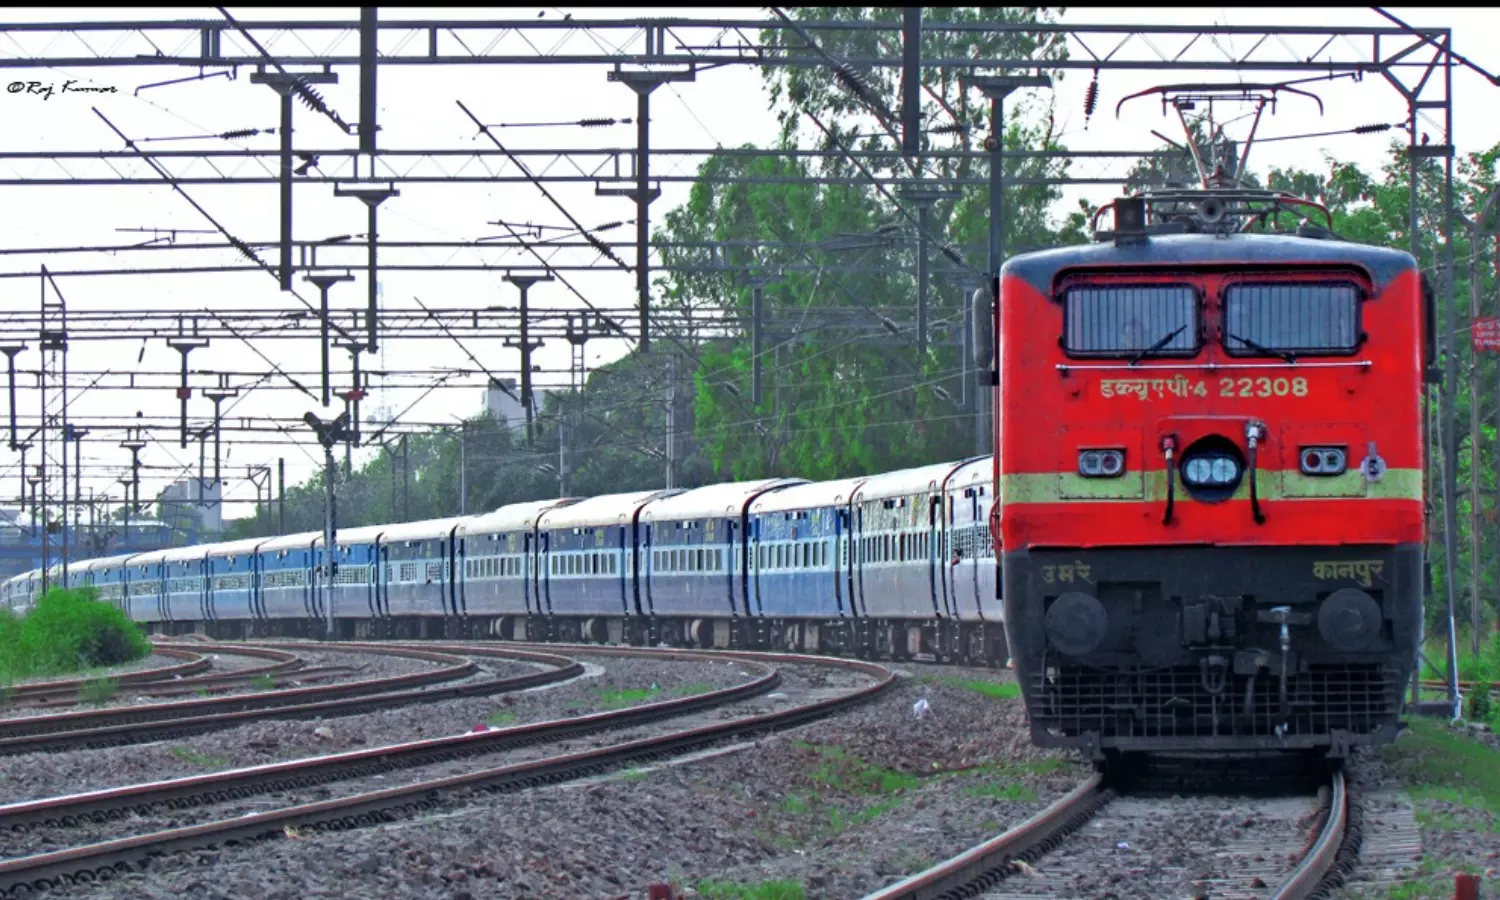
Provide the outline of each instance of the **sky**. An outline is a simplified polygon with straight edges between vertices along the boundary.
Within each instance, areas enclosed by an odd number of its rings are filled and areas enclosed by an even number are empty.
[[[279,102],[269,87],[219,78],[135,92],[138,86],[191,74],[186,69],[140,67],[71,72],[9,69],[5,79],[115,86],[113,95],[0,95],[5,115],[0,150],[34,152],[123,148],[91,105],[131,139],[154,139],[153,149],[274,148],[278,139],[161,141],[166,138],[277,126]],[[381,148],[487,147],[456,101],[492,125],[635,115],[635,96],[627,87],[606,81],[607,66],[385,67],[380,73]],[[167,186],[60,187],[1,187],[0,250],[136,243],[152,236],[122,229],[212,229],[205,216]],[[693,83],[667,84],[652,97],[652,145],[658,148],[707,149],[773,140],[777,126],[758,68],[736,65],[702,73]],[[381,239],[467,241],[504,232],[493,220],[557,227],[567,222],[533,186],[518,185],[411,185],[382,206]],[[1234,75],[1159,71],[1104,72],[1095,116],[1085,124],[1082,108],[1091,73],[1073,70],[1049,91],[1034,92],[1021,103],[1037,110],[1050,104],[1064,143],[1075,151],[1160,147],[1152,129],[1178,140],[1179,127],[1152,98],[1134,102],[1116,119],[1114,106],[1124,95],[1162,83],[1234,79]],[[178,354],[162,341],[74,342],[70,384],[89,383],[101,372],[116,373],[73,401],[69,414],[85,422],[176,415]],[[70,309],[283,309],[297,303],[265,272],[234,274],[62,278],[58,283]],[[1374,77],[1312,84],[1326,106],[1322,117],[1311,102],[1287,98],[1260,125],[1260,137],[1338,130],[1404,119],[1405,102],[1393,87]],[[1389,25],[1368,8],[1099,8],[1068,8],[1064,24]],[[478,308],[515,304],[516,289],[493,272],[389,273],[381,277],[383,305],[413,307],[417,301]],[[377,381],[363,412],[383,406],[413,422],[451,422],[481,411],[482,377],[463,379],[464,387],[424,392],[433,378],[425,375],[384,386]],[[239,239],[256,242],[276,239],[279,203],[276,187],[204,187],[187,189],[193,201]],[[315,445],[232,444],[224,463],[226,518],[248,514],[255,493],[245,469],[285,458],[288,485],[304,481],[321,462]],[[1325,154],[1377,171],[1393,133],[1265,143],[1252,151],[1251,168],[1296,165],[1320,171]],[[1389,11],[1412,25],[1453,28],[1456,50],[1491,72],[1500,72],[1500,47],[1480,37],[1500,30],[1500,11],[1393,7]],[[1465,68],[1454,73],[1455,142],[1461,154],[1500,143],[1500,117],[1483,114],[1500,100],[1500,88]],[[211,258],[189,250],[128,254],[0,254],[0,273],[75,268],[125,268],[203,263]],[[296,189],[296,238],[311,239],[366,231],[363,205],[311,184]],[[509,128],[496,130],[511,148],[634,147],[634,125],[601,128]],[[174,479],[197,473],[198,447],[180,448],[175,426],[146,434],[144,501]],[[11,10],[2,15],[9,22],[222,19],[214,8]],[[83,444],[85,492],[119,495],[130,459],[121,434],[101,432]],[[448,341],[391,342],[365,369],[429,371],[472,363]],[[335,415],[297,392],[259,388],[225,402],[225,417]],[[248,388],[267,364],[241,341],[218,340],[189,359],[193,371],[231,372],[230,385]],[[587,227],[634,218],[634,205],[624,198],[596,197],[588,184],[549,186],[555,197]],[[633,273],[601,271],[568,276],[581,293],[599,306],[628,310],[635,301]],[[257,349],[289,373],[314,373],[318,363],[316,341],[257,342]],[[355,143],[327,120],[298,105],[295,123],[297,146],[350,147]],[[354,10],[228,8],[240,20],[354,19]],[[0,277],[0,312],[35,311],[39,280]],[[536,354],[542,388],[568,383],[569,347],[554,340]],[[358,118],[358,76],[352,68],[320,92],[347,121]],[[432,263],[520,260],[494,252],[407,250],[402,260]],[[362,248],[340,258],[357,262],[356,281],[332,288],[334,309],[360,309],[365,299]],[[629,16],[763,18],[765,10],[639,8]],[[490,340],[468,346],[489,370],[516,373],[519,353]],[[0,447],[0,506],[15,504],[19,456]],[[382,20],[476,17],[473,9],[381,9]],[[553,282],[532,288],[532,306],[582,307],[564,287]],[[1113,198],[1111,187],[1065,189],[1060,211]],[[35,424],[40,402],[33,378],[22,377],[16,411]],[[626,352],[622,342],[597,340],[586,345],[587,365],[598,366]],[[688,186],[668,183],[651,211],[655,223],[687,196]],[[534,15],[620,19],[620,12],[536,7]],[[690,174],[702,156],[653,163],[655,174]],[[1076,162],[1074,175],[1120,173],[1122,163]],[[47,164],[0,162],[0,173],[45,172]],[[35,340],[16,360],[23,374],[38,369]],[[151,390],[105,390],[130,372]],[[202,423],[213,405],[195,392],[189,414]],[[0,58],[24,54],[0,36]],[[532,8],[514,8],[495,15],[528,19]],[[317,290],[298,280],[298,293],[316,303]],[[335,354],[335,371],[347,371],[347,356]],[[618,228],[610,238],[628,240],[634,229]],[[1113,45],[1102,40],[1090,48],[1103,56]],[[1426,124],[1437,142],[1441,123]],[[178,235],[180,243],[212,236]]]

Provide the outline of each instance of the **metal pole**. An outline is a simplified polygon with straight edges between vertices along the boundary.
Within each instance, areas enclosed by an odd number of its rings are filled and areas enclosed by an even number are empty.
[[[1480,430],[1479,352],[1471,350],[1469,386],[1470,404],[1470,489],[1471,511],[1470,521],[1471,573],[1471,652],[1477,661],[1480,651],[1481,566],[1480,559]],[[1471,324],[1480,314],[1479,224],[1476,220],[1470,228],[1471,238],[1469,269],[1471,288]]]
[[[568,475],[567,464],[567,420],[561,416],[558,421],[559,435],[559,460],[558,464],[559,498],[565,498],[567,494],[567,479]]]
[[[929,294],[930,276],[928,255],[932,199],[920,196],[917,200],[919,229],[918,240],[918,252],[916,262],[918,287],[917,324],[918,333],[917,337],[918,361],[919,370],[925,364],[928,346],[929,326]]]
[[[82,500],[81,477],[81,454],[82,438],[87,434],[88,430],[75,428],[73,432],[75,441],[74,478],[74,485],[75,507],[74,524],[75,532],[82,533]]]
[[[752,405],[758,407],[762,400],[763,365],[762,360],[764,332],[763,319],[764,287],[762,282],[757,281],[752,290],[751,328],[752,346]]]
[[[278,511],[278,534],[286,534],[285,501],[285,458],[278,458],[278,497],[277,501]]]
[[[653,87],[636,87],[638,98],[637,124],[638,142],[636,165],[637,182],[636,189],[636,267],[640,333],[639,346],[641,354],[649,353],[650,292],[649,277],[649,207],[654,198],[649,192],[650,154],[650,94]]]
[[[408,436],[403,434],[401,438],[402,458],[402,473],[403,515],[403,521],[410,521],[409,489],[410,481]]]
[[[466,430],[467,423],[463,421],[460,425],[459,437],[460,465],[459,479],[460,507],[460,515],[466,515],[467,480],[466,475]]]
[[[553,281],[553,277],[549,275],[516,274],[504,276],[504,280],[514,283],[520,291],[519,306],[519,347],[521,354],[520,389],[520,400],[524,410],[528,448],[534,443],[534,409],[531,354],[533,350],[541,346],[542,341],[531,341],[529,327],[529,288],[539,282]],[[506,346],[517,346],[507,339]]]
[[[333,450],[333,441],[323,440],[325,455],[326,507],[325,512],[325,550],[324,583],[325,609],[327,636],[332,639],[335,631],[333,605],[336,546],[335,542],[336,520],[335,464]]]
[[[988,179],[990,214],[988,266],[986,280],[991,290],[991,322],[983,322],[976,314],[974,328],[993,328],[993,317],[999,298],[999,273],[1003,262],[1005,217],[1003,188],[1005,159],[1004,140],[1005,134],[1004,99],[1015,90],[1028,87],[1051,87],[1051,80],[1048,76],[985,76],[964,79],[964,85],[980,88],[991,101],[991,133],[984,142],[989,155],[989,175]],[[993,370],[993,360],[983,375],[979,392],[979,423],[983,430],[983,436],[977,444],[977,453],[989,452],[993,443],[993,430],[990,424],[992,400],[989,375]]]
[[[1420,270],[1422,262],[1417,185],[1420,171],[1416,155],[1417,139],[1417,111],[1414,103],[1409,102],[1408,127],[1411,142],[1408,151],[1409,181],[1408,204],[1409,251]],[[1424,505],[1424,531],[1428,536],[1434,533],[1432,519],[1433,505],[1432,400],[1432,391],[1424,370],[1422,414]],[[1425,624],[1429,585],[1427,575],[1430,571],[1430,543],[1424,547],[1423,613],[1419,630],[1419,658],[1412,674],[1411,701],[1414,705],[1420,701],[1421,660],[1425,652]],[[1427,326],[1436,329],[1438,324],[1434,321]],[[1434,358],[1430,365],[1438,364]]]
[[[0,346],[0,351],[6,355],[8,364],[9,422],[10,432],[9,445],[12,451],[17,450],[17,423],[15,358],[18,353],[25,349],[25,344]]]
[[[280,96],[280,171],[279,176],[280,198],[280,261],[279,278],[281,291],[292,290],[293,266],[293,108],[292,91],[285,87],[277,89]]]
[[[921,73],[922,7],[908,7],[903,9],[903,30],[902,41],[903,59],[901,84],[903,97],[902,112],[902,150],[906,157],[917,157],[921,148]]]
[[[666,407],[666,490],[675,488],[676,401],[677,373],[677,358],[674,354],[669,357],[667,406]]]
[[[1449,659],[1448,687],[1455,720],[1462,716],[1456,641],[1456,579],[1457,573],[1456,544],[1457,527],[1456,492],[1457,464],[1456,411],[1454,401],[1457,372],[1457,358],[1454,335],[1456,306],[1454,287],[1455,264],[1453,246],[1455,219],[1453,201],[1453,157],[1451,151],[1445,156],[1443,193],[1444,213],[1443,235],[1444,253],[1445,344],[1447,351],[1444,386],[1442,391],[1444,455],[1443,490],[1444,498],[1444,557]],[[1451,97],[1452,79],[1452,61],[1450,56],[1444,63],[1445,97]],[[1452,112],[1449,104],[1445,118],[1445,143],[1452,143]]]

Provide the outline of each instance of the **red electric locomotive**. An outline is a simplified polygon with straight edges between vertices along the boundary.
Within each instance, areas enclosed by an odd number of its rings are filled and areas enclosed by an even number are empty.
[[[1345,242],[1304,221],[1293,234],[1249,234],[1243,223],[1317,205],[1273,192],[1213,189],[1145,194],[1113,203],[1115,230],[1097,233],[1094,244],[1014,256],[1000,272],[997,338],[996,438],[997,536],[1009,646],[1037,745],[1081,748],[1098,759],[1130,751],[1322,750],[1341,757],[1351,745],[1393,741],[1421,636],[1424,565],[1422,386],[1432,353],[1431,295],[1408,253]]]

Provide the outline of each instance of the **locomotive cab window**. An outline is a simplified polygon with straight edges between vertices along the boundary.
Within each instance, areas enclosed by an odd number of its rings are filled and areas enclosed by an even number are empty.
[[[1194,356],[1200,348],[1200,304],[1197,290],[1189,285],[1145,284],[1141,285],[1076,285],[1065,290],[1062,296],[1064,311],[1063,349],[1071,356],[1087,357]]]
[[[1224,296],[1223,337],[1225,349],[1233,356],[1343,355],[1357,351],[1361,341],[1359,306],[1362,296],[1361,289],[1351,282],[1305,282],[1253,283],[1242,282],[1226,286]]]

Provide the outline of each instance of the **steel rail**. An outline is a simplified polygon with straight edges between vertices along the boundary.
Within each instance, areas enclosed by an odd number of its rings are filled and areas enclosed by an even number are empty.
[[[226,712],[296,705],[311,699],[329,699],[377,693],[470,677],[479,670],[473,661],[445,654],[404,648],[386,651],[392,655],[438,664],[441,668],[329,686],[247,694],[233,697],[198,699],[120,708],[70,712],[16,719],[0,719],[0,747],[15,738],[52,734],[117,725],[160,722],[196,716],[207,710]]]
[[[441,687],[426,687],[410,690],[360,695],[288,705],[263,705],[250,709],[89,728],[0,739],[0,756],[47,750],[108,747],[227,728],[248,722],[276,718],[299,718],[340,716],[419,703],[511,692],[576,677],[584,671],[581,665],[571,663],[565,668]],[[199,708],[231,706],[244,698],[273,697],[271,692],[192,702]],[[287,695],[326,695],[350,685],[334,685],[327,687],[278,692]],[[478,667],[467,661],[464,668],[471,672]],[[158,704],[185,708],[189,703]],[[515,653],[516,658],[534,654]]]
[[[800,657],[808,661],[863,671],[879,680],[855,691],[787,709],[688,729],[676,733],[441,778],[341,798],[0,862],[0,889],[11,893],[66,884],[90,883],[125,872],[132,863],[166,852],[248,841],[285,834],[287,828],[309,827],[317,831],[377,824],[440,805],[458,791],[512,792],[609,771],[625,764],[677,756],[710,747],[731,738],[772,732],[827,716],[878,696],[897,682],[895,673],[881,665],[856,661]],[[738,654],[714,654],[728,659]],[[746,659],[763,654],[743,654]]]
[[[156,677],[125,680],[125,674],[113,678],[123,694],[140,695],[186,693],[212,686],[250,680],[263,675],[270,676],[303,670],[305,663],[296,655],[281,651],[237,646],[234,650],[220,649],[226,655],[241,655],[273,660],[269,665],[255,666],[239,671],[181,677],[181,670],[192,664],[143,671],[147,673],[164,673]],[[80,703],[79,690],[94,679],[77,679],[69,682],[30,686],[39,689],[12,695],[13,706],[39,706],[56,705],[57,701]],[[175,647],[156,647],[155,652],[165,655],[198,658],[198,653]],[[212,667],[212,661],[203,656],[203,665],[193,670],[198,671]]]
[[[262,671],[247,676],[236,673],[228,673],[196,679],[187,679],[166,683],[151,683],[120,693],[129,696],[160,698],[188,695],[206,696],[232,690],[242,683],[263,677],[269,679],[273,689],[280,689],[290,681],[294,681],[296,687],[341,677],[357,675],[366,671],[367,666],[329,666],[307,667],[301,665],[287,670],[268,674]]]
[[[1327,814],[1316,839],[1293,871],[1272,896],[1272,900],[1307,900],[1317,894],[1324,881],[1337,864],[1340,850],[1345,841],[1349,817],[1349,798],[1343,772],[1334,772],[1332,778]]]
[[[173,811],[428,765],[433,763],[498,752],[539,743],[553,742],[606,730],[616,730],[696,712],[764,694],[780,686],[781,676],[774,668],[752,661],[745,661],[766,671],[753,681],[694,696],[670,699],[619,710],[367,748],[321,756],[57,797],[0,805],[0,830],[18,831],[36,827],[67,828],[85,821],[100,823],[121,818],[126,814],[149,815],[166,807]],[[562,657],[552,657],[561,664],[574,662]]]
[[[211,668],[212,664],[207,656],[186,649],[154,647],[153,652],[158,655],[170,657],[185,661],[174,665],[145,669],[109,676],[120,686],[168,680],[178,676],[186,676],[196,674]],[[13,701],[54,694],[76,694],[79,689],[94,679],[88,678],[71,678],[17,685],[10,688],[8,700]]]
[[[1059,838],[1092,815],[1113,797],[1113,792],[1104,787],[1104,775],[1096,773],[1052,804],[1004,833],[924,871],[866,896],[864,900],[941,900],[974,896],[1019,857],[1041,849],[1054,838]]]

